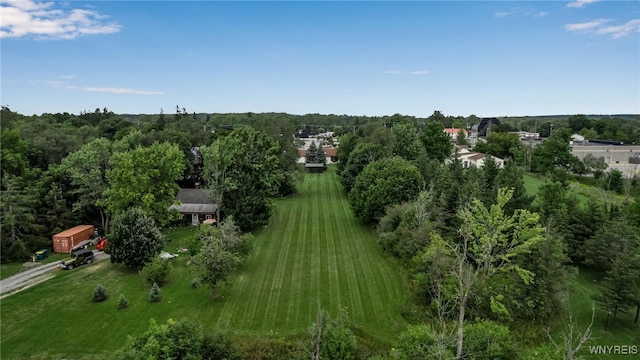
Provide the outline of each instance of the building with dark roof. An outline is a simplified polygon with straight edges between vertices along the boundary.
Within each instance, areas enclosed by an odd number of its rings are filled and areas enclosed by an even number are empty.
[[[177,192],[176,199],[181,203],[178,205],[171,205],[169,209],[174,209],[183,214],[192,225],[199,225],[201,221],[212,219],[216,219],[216,213],[218,206],[210,196],[208,190],[204,189],[192,189],[182,188]]]

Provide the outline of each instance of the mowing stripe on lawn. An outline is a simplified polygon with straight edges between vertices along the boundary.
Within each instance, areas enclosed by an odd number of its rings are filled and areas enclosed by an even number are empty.
[[[2,333],[0,358],[30,358],[49,359],[72,358],[103,359],[125,344],[127,335],[139,336],[145,331],[151,317],[161,324],[172,318],[188,317],[200,321],[206,329],[228,330],[240,334],[264,336],[269,333],[280,336],[304,333],[315,320],[319,303],[334,317],[340,307],[346,307],[351,322],[363,331],[382,340],[392,342],[407,325],[401,315],[403,299],[402,277],[395,263],[384,258],[376,243],[375,232],[359,223],[352,214],[334,169],[322,174],[307,174],[299,185],[300,193],[290,198],[274,200],[275,208],[268,226],[256,232],[254,251],[226,284],[218,289],[216,298],[212,298],[208,286],[192,289],[190,285],[194,275],[188,265],[188,255],[178,257],[163,289],[164,301],[153,304],[148,301],[149,286],[137,272],[125,270],[122,265],[104,262],[66,272],[56,272],[55,278],[2,300],[0,329]],[[93,290],[98,283],[105,285],[112,296],[104,303],[94,304],[90,299]],[[194,234],[193,227],[172,231],[173,241],[169,246],[177,247]],[[117,297],[121,292],[130,300],[130,308],[123,310],[116,309]],[[68,331],[57,330],[75,328],[82,323],[82,330],[69,337]],[[78,344],[91,344],[90,349]]]
[[[299,186],[299,194],[291,198],[274,200],[274,213],[268,227],[256,234],[256,250],[236,277],[243,278],[227,289],[224,306],[221,311],[219,325],[223,328],[244,329],[248,331],[267,332],[271,330],[287,333],[304,331],[314,320],[319,305],[335,315],[339,307],[345,307],[353,323],[377,336],[393,339],[398,328],[404,325],[400,312],[403,297],[402,280],[394,265],[385,259],[377,247],[374,232],[358,223],[352,214],[335,173],[332,169],[325,174],[306,174]]]

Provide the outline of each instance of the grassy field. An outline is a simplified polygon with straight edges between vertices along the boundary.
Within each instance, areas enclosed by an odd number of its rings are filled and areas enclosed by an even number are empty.
[[[545,184],[546,181],[534,176],[529,174],[525,174],[523,177],[525,190],[530,195],[537,194],[541,186]]]
[[[625,313],[619,312],[615,323],[613,323],[613,317],[611,315],[605,332],[605,327],[607,320],[607,314],[596,302],[592,337],[590,341],[586,343],[585,348],[578,353],[588,359],[629,359],[635,357],[627,355],[591,355],[587,346],[595,346],[636,345],[640,352],[640,325],[633,323],[635,316],[635,308],[629,310]],[[599,292],[597,277],[595,273],[588,270],[582,270],[572,283],[573,288],[570,300],[571,311],[579,327],[580,331],[584,331],[591,320],[593,303],[592,296]]]
[[[323,174],[307,174],[300,186],[299,196],[275,201],[276,208],[269,225],[256,234],[254,251],[228,285],[220,289],[220,296],[213,300],[208,288],[190,289],[191,277],[185,255],[174,260],[174,269],[163,289],[164,298],[162,302],[154,304],[148,302],[148,286],[138,274],[126,270],[123,266],[105,261],[71,271],[58,271],[55,278],[2,300],[0,358],[5,359],[101,359],[106,358],[125,343],[127,335],[139,335],[146,329],[150,318],[163,322],[170,318],[192,317],[209,329],[229,330],[241,336],[283,336],[303,333],[314,320],[319,305],[333,313],[340,307],[346,308],[353,324],[359,331],[382,341],[393,341],[406,324],[400,314],[404,296],[399,269],[383,257],[375,242],[375,234],[355,220],[342,192],[335,171]],[[175,252],[183,240],[193,235],[193,229],[172,230],[168,250]],[[99,282],[109,289],[110,298],[104,303],[91,303],[92,291]],[[116,308],[120,292],[130,300],[130,307],[121,311]]]

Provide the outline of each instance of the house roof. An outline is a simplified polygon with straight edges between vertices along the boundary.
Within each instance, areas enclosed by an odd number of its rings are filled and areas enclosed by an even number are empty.
[[[462,159],[468,159],[481,153],[475,152],[465,152],[463,153],[459,153],[459,157]]]
[[[337,155],[337,148],[333,147],[326,147],[328,148],[323,148],[327,157],[336,157]]]
[[[213,204],[215,203],[211,198],[207,189],[203,189],[180,188],[175,198],[180,201],[184,204],[186,203],[199,204]]]
[[[474,160],[476,160],[483,159],[486,155],[482,153],[477,153],[469,157],[469,159]]]
[[[461,131],[465,133],[467,133],[467,131],[466,129],[454,128],[445,128],[444,131],[448,134],[457,134]]]
[[[212,214],[216,213],[217,208],[217,204],[188,204],[174,205],[176,204],[169,206],[169,209],[174,209],[181,213],[191,214],[195,213],[202,214]]]
[[[193,189],[181,188],[176,195],[176,199],[180,201],[181,205],[171,205],[169,209],[175,209],[182,213],[199,213],[212,214],[216,212],[217,208],[217,204],[210,197],[208,190],[204,189]]]
[[[327,157],[336,157],[337,155],[337,148],[333,147],[327,147],[323,149]],[[305,149],[298,149],[299,158],[300,157],[306,157],[306,154],[307,150]]]

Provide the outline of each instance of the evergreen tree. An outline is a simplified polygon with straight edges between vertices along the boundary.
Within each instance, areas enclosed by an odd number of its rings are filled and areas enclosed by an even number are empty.
[[[512,198],[505,206],[505,212],[510,215],[514,213],[518,209],[529,209],[535,197],[536,196],[528,196],[524,184],[524,171],[516,165],[514,161],[507,161],[503,169],[499,173],[496,179],[496,184],[498,188],[509,188],[514,190]]]
[[[118,308],[121,309],[127,308],[129,305],[129,303],[125,296],[121,293],[119,297],[118,304]]]
[[[613,314],[613,322],[615,322],[618,310],[625,309],[639,304],[640,284],[640,258],[636,252],[632,251],[623,251],[618,257],[614,259],[611,265],[611,269],[607,272],[607,276],[603,279],[601,293],[595,298],[605,309]]]
[[[320,163],[326,166],[327,159],[326,158],[326,153],[322,146],[322,144],[321,143],[317,150],[316,157],[317,163]]]
[[[318,163],[318,148],[316,145],[315,141],[312,140],[310,147],[307,149],[305,159],[305,163],[310,164]]]
[[[98,284],[95,289],[92,298],[93,302],[101,302],[106,300],[108,296],[107,290],[102,284]]]
[[[149,293],[149,300],[152,302],[159,302],[162,300],[163,294],[162,296],[162,291],[158,285],[157,283],[153,283]]]
[[[30,251],[26,244],[25,237],[33,228],[36,221],[35,208],[36,201],[22,183],[23,179],[3,173],[3,184],[4,188],[0,193],[0,225],[2,242],[1,243],[1,257],[2,261],[13,260],[26,260]]]

